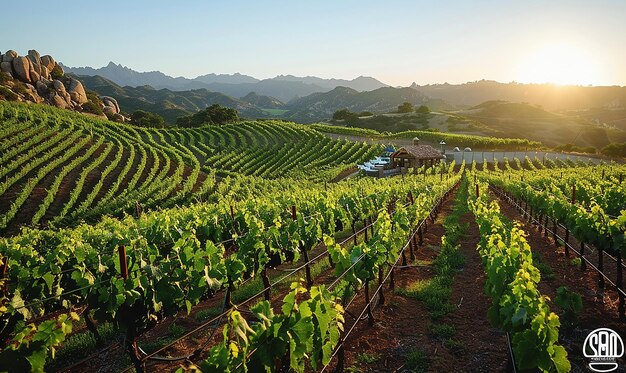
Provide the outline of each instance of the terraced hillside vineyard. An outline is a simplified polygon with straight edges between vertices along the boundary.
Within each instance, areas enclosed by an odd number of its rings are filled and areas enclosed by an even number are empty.
[[[327,172],[331,175],[348,166],[372,157],[380,152],[380,147],[344,141],[330,140],[319,133],[297,124],[271,121],[245,122],[231,125],[186,129],[148,129],[99,120],[42,106],[26,106],[18,104],[0,103],[0,115],[2,119],[0,185],[1,214],[0,229],[7,234],[16,233],[21,226],[53,225],[62,226],[82,220],[93,221],[106,214],[131,213],[138,209],[173,206],[207,198],[216,187],[216,177],[249,175],[270,178],[289,175],[299,178],[312,179]]]

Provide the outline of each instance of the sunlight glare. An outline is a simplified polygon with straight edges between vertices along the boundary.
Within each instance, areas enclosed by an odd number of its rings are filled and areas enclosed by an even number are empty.
[[[527,59],[521,62],[518,69],[518,81],[522,83],[551,83],[559,85],[586,85],[593,84],[597,85],[601,80],[598,68],[590,53],[570,45],[560,44],[546,45],[530,53]]]

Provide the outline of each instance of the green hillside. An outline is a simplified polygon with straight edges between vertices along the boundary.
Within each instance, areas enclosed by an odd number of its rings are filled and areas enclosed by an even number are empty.
[[[230,97],[222,93],[210,91],[206,89],[196,89],[184,91],[174,91],[167,89],[156,89],[150,86],[141,86],[137,87],[121,86],[105,78],[98,76],[78,76],[77,78],[89,89],[96,92],[102,96],[110,96],[115,98],[124,112],[131,113],[137,110],[149,111],[163,116],[167,123],[174,124],[177,118],[183,116],[195,113],[213,104],[217,104],[235,109],[243,116],[249,118],[263,118],[268,117],[267,113],[248,102]]]
[[[216,187],[216,178],[245,175],[273,178],[287,175],[304,179],[331,179],[344,168],[379,153],[381,147],[330,139],[316,131],[298,124],[273,121],[244,122],[222,126],[209,126],[191,129],[148,129],[105,121],[46,106],[0,102],[0,141],[3,150],[0,156],[0,231],[9,234],[17,232],[21,226],[38,225],[66,225],[85,219],[92,222],[107,214],[118,216],[124,212],[135,214],[141,210],[171,206],[208,198]]]

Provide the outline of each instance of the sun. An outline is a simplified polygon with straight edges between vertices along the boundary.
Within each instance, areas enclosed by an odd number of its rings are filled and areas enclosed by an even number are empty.
[[[597,84],[601,81],[599,69],[590,53],[571,45],[563,44],[552,44],[543,46],[529,53],[528,57],[519,64],[517,81],[524,83],[551,83],[559,85],[584,85]]]

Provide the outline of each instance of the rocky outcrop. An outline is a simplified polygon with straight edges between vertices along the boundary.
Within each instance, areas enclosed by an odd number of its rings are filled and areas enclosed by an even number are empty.
[[[52,56],[46,55],[42,56],[35,50],[29,50],[26,56],[19,56],[17,52],[10,50],[4,53],[0,53],[0,73],[5,75],[0,79],[0,84],[11,89],[14,94],[13,99],[38,103],[45,102],[60,108],[89,112],[101,116],[103,111],[109,119],[117,121],[125,121],[117,102],[114,98],[106,96],[97,99],[93,94],[91,102],[82,83],[76,78],[69,76],[65,76],[63,69]],[[0,94],[0,99],[4,98]]]

